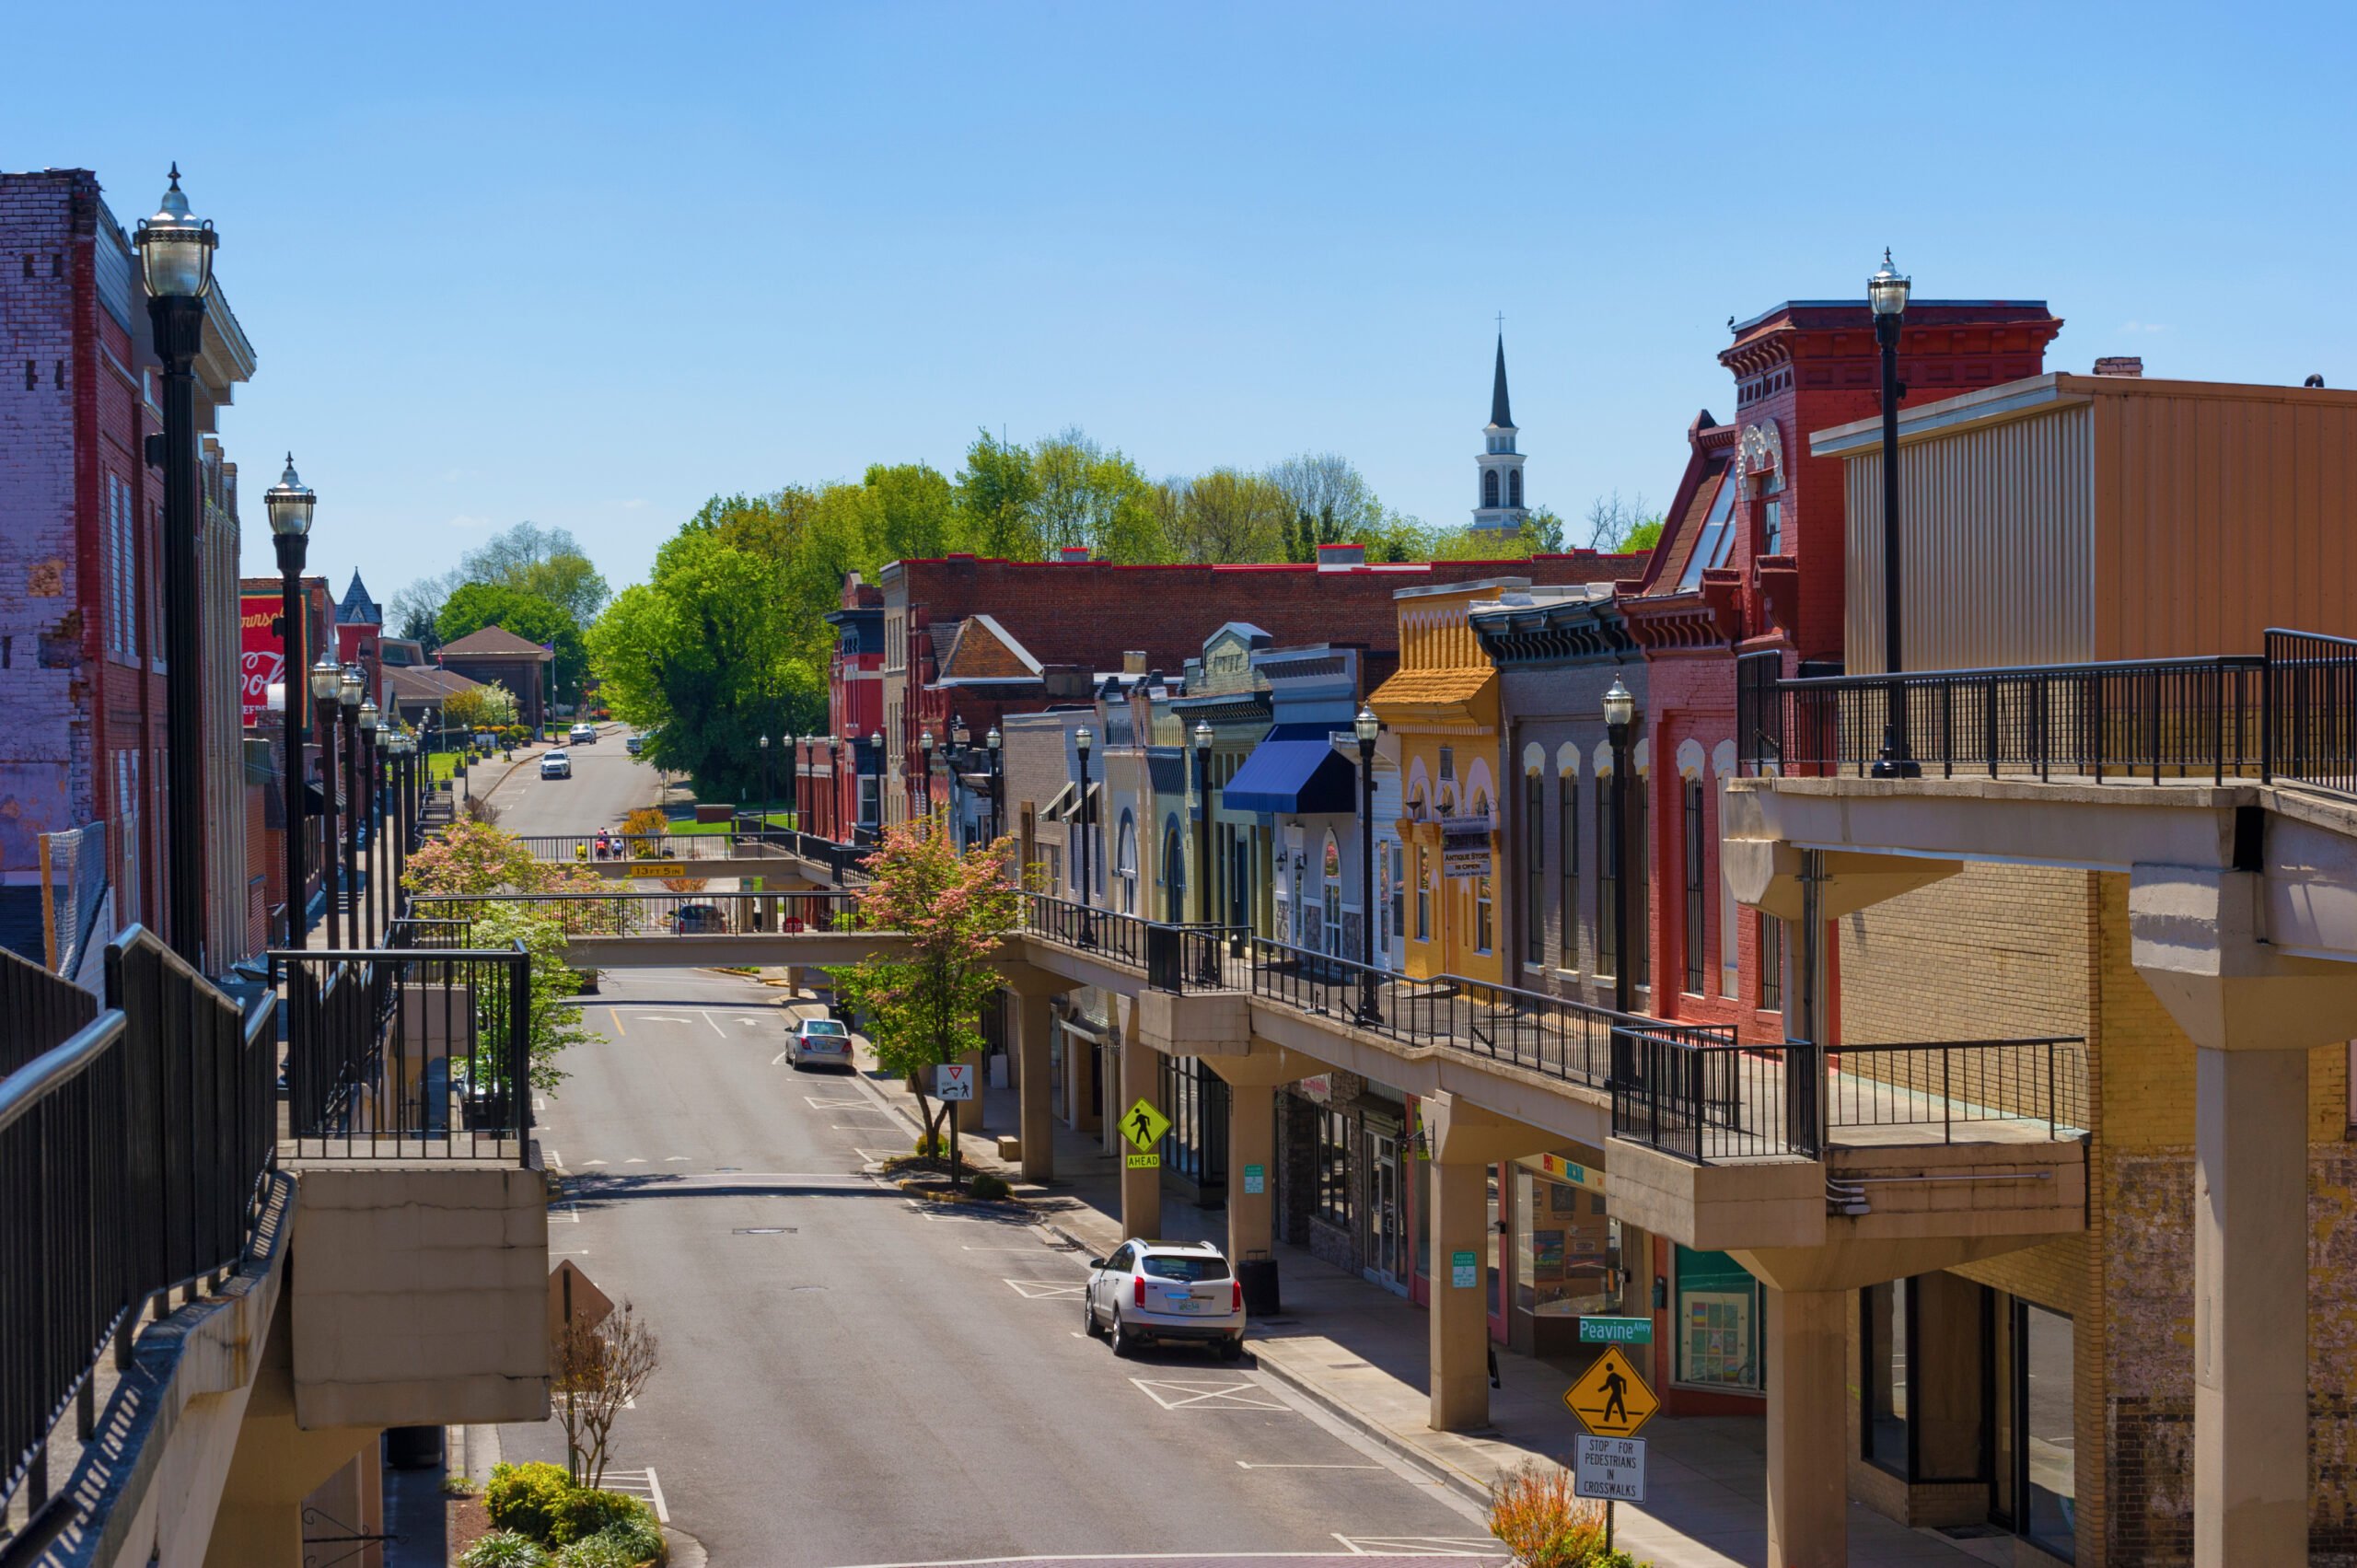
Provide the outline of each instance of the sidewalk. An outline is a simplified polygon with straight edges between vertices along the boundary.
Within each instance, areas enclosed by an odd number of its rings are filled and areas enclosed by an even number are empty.
[[[1468,1499],[1486,1504],[1491,1481],[1528,1459],[1561,1460],[1576,1431],[1560,1399],[1573,1374],[1500,1347],[1490,1428],[1472,1434],[1436,1433],[1427,1425],[1428,1318],[1422,1307],[1282,1241],[1274,1249],[1281,1274],[1283,1314],[1255,1321],[1247,1342],[1257,1365],[1384,1446],[1434,1473]],[[1647,1503],[1616,1509],[1616,1544],[1663,1568],[1757,1568],[1766,1562],[1765,1423],[1740,1418],[1657,1418],[1648,1423]],[[994,1156],[995,1138],[1019,1123],[1014,1090],[984,1087],[985,1133],[966,1135],[961,1148],[973,1167],[1004,1176],[1054,1231],[1098,1257],[1120,1244],[1120,1161],[1094,1137],[1055,1123],[1055,1181],[1047,1188],[1019,1180],[1019,1170]],[[1953,1542],[1933,1531],[1909,1528],[1852,1502],[1850,1508],[1849,1562],[1861,1568],[1952,1568],[2012,1562],[2010,1539]],[[1225,1241],[1225,1215],[1165,1194],[1162,1232],[1169,1239]],[[913,1099],[902,1089],[870,1078],[913,1120]]]

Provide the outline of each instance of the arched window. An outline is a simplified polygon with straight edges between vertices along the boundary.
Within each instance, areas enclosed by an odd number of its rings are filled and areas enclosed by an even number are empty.
[[[1523,488],[1522,474],[1518,469],[1510,472],[1508,476],[1508,505],[1513,507],[1519,508],[1523,505]]]
[[[1134,820],[1130,812],[1124,809],[1118,827],[1116,874],[1119,883],[1120,913],[1131,914],[1136,913],[1137,884],[1137,851]]]
[[[1499,504],[1499,487],[1497,471],[1493,469],[1485,470],[1482,476],[1482,505],[1487,508],[1496,508]]]
[[[1545,842],[1547,824],[1544,799],[1543,775],[1535,761],[1526,766],[1523,821],[1527,889],[1523,916],[1526,962],[1534,969],[1543,965],[1545,947]]]
[[[1325,837],[1321,856],[1321,899],[1324,949],[1330,956],[1341,956],[1341,862],[1337,836],[1329,830]]]

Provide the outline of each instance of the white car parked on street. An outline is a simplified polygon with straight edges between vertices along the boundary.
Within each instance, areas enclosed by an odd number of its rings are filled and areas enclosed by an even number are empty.
[[[1141,1344],[1157,1340],[1206,1342],[1226,1361],[1239,1359],[1246,1323],[1242,1283],[1214,1244],[1134,1240],[1123,1244],[1108,1259],[1093,1260],[1085,1298],[1086,1330],[1091,1338],[1109,1333],[1115,1355],[1127,1357]]]
[[[789,1048],[791,1064],[797,1072],[811,1064],[835,1065],[849,1069],[853,1067],[851,1039],[844,1024],[830,1018],[808,1018],[800,1021],[792,1037]]]

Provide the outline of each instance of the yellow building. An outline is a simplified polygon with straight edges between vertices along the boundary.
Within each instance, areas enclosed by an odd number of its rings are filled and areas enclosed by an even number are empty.
[[[1499,675],[1469,624],[1469,606],[1529,585],[1524,578],[1508,578],[1402,590],[1397,595],[1400,668],[1372,694],[1369,705],[1399,740],[1402,813],[1396,825],[1406,853],[1408,890],[1404,969],[1413,978],[1454,975],[1499,982],[1503,978],[1493,878],[1499,845],[1498,762]]]

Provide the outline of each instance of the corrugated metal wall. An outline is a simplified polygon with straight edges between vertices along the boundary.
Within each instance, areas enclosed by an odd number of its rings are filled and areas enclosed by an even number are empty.
[[[2079,402],[2028,417],[1913,442],[1900,447],[1903,659],[1908,669],[1927,670],[2074,662],[2096,657],[2097,598],[2089,408]],[[1845,657],[1852,674],[1884,670],[1882,460],[1878,450],[1846,461]]]
[[[2345,393],[2298,389],[2235,389],[2235,395],[2173,393],[2164,385],[2144,391],[2098,394],[2095,421],[2096,609],[2096,657],[2131,658],[2258,652],[2263,631],[2270,625],[2357,636],[2357,400]]]

